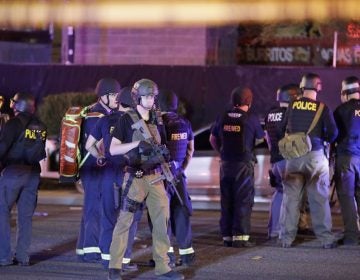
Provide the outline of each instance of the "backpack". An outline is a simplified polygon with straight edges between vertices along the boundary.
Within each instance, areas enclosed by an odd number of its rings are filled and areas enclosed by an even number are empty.
[[[20,120],[24,127],[23,131],[19,136],[17,140],[12,146],[8,153],[8,157],[28,165],[32,165],[37,164],[42,160],[46,158],[45,141],[46,143],[47,130],[46,126],[37,118],[32,116],[29,120],[25,120],[21,117]]]
[[[81,158],[80,147],[80,142],[81,130],[82,124],[84,119],[88,117],[102,117],[103,114],[96,112],[90,112],[91,106],[85,107],[71,107],[66,111],[65,115],[62,120],[61,125],[61,129],[59,167],[60,182],[76,182],[78,179],[79,170],[83,162],[87,159],[88,155]]]
[[[316,113],[314,118],[307,132],[285,133],[285,136],[281,139],[280,139],[278,143],[279,151],[283,158],[287,160],[291,159],[298,158],[305,155],[311,151],[312,147],[311,140],[309,134],[314,128],[318,122],[324,107],[324,103],[320,103],[319,109]]]

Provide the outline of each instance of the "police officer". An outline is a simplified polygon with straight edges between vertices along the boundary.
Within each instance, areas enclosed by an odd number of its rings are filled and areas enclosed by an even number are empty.
[[[164,185],[161,179],[162,171],[153,153],[155,148],[147,142],[143,140],[142,134],[139,130],[134,128],[135,123],[139,123],[139,120],[144,120],[155,142],[159,144],[164,142],[164,135],[160,135],[161,130],[155,113],[153,109],[156,96],[158,95],[158,87],[154,82],[148,79],[141,79],[134,84],[131,92],[133,97],[135,108],[129,111],[118,120],[113,132],[113,137],[110,146],[110,153],[113,155],[125,155],[128,160],[125,170],[122,192],[124,196],[123,204],[114,230],[110,251],[110,259],[108,279],[121,279],[121,267],[128,239],[129,229],[133,219],[134,213],[144,200],[145,200],[153,226],[153,258],[155,262],[155,272],[159,279],[184,279],[183,275],[172,270],[169,266],[169,258],[167,254],[170,244],[167,232],[167,224],[169,217],[169,203]]]
[[[261,127],[258,117],[249,112],[253,96],[252,91],[248,88],[243,88],[237,87],[231,92],[231,97],[233,108],[218,118],[212,129],[210,137],[211,146],[221,155],[220,177],[221,205],[221,212],[220,227],[224,242],[224,246],[233,247],[253,247],[255,244],[249,240],[250,236],[250,220],[252,209],[254,202],[254,165],[255,157],[253,152],[256,139],[263,139],[264,133]]]
[[[101,118],[97,121],[95,126],[90,134],[86,143],[86,148],[93,156],[97,158],[97,164],[104,168],[101,183],[101,215],[100,232],[99,245],[101,253],[102,264],[107,270],[109,264],[110,256],[109,252],[112,236],[120,206],[119,193],[119,186],[121,186],[123,178],[123,168],[125,164],[125,160],[123,156],[111,156],[109,150],[111,139],[111,134],[117,121],[126,111],[128,106],[120,103],[121,93],[118,93],[115,100],[118,105],[118,109],[112,111],[112,113]],[[129,271],[137,271],[137,265],[133,263],[129,263],[132,251],[132,247],[137,228],[138,223],[141,219],[142,213],[142,208],[136,212],[134,220],[130,228],[128,244],[128,247],[123,260],[122,270]]]
[[[287,160],[285,176],[283,180],[284,192],[283,202],[284,216],[284,229],[282,235],[282,247],[287,248],[291,247],[296,236],[301,198],[305,190],[307,191],[313,228],[317,237],[321,242],[323,248],[328,249],[336,247],[333,235],[331,231],[332,227],[332,223],[329,202],[329,164],[324,152],[324,141],[331,143],[335,140],[338,132],[332,113],[325,104],[323,110],[315,127],[310,133],[311,144],[312,148],[310,152],[300,157]],[[302,77],[300,85],[303,95],[300,99],[293,101],[290,105],[286,113],[287,119],[287,133],[307,132],[320,106],[320,102],[316,101],[317,95],[321,90],[321,79],[317,74],[309,73]]]
[[[192,244],[192,233],[190,221],[190,217],[192,213],[192,204],[187,189],[186,178],[184,172],[188,165],[192,157],[194,150],[194,139],[191,124],[188,120],[176,113],[178,108],[178,97],[173,91],[167,91],[160,98],[160,109],[164,112],[162,116],[166,132],[166,144],[170,152],[171,158],[174,162],[179,182],[176,186],[176,193],[173,187],[167,184],[167,190],[170,202],[170,214],[169,239],[172,232],[176,238],[179,248],[180,262],[179,260],[178,265],[188,266],[194,263],[195,257],[195,253]],[[169,253],[174,256],[173,247],[170,247]]]
[[[359,79],[354,76],[350,76],[342,81],[341,99],[342,103],[334,112],[334,117],[339,130],[339,134],[337,139],[335,169],[336,187],[338,198],[340,203],[344,226],[344,236],[340,243],[346,245],[358,245],[360,234],[359,226],[360,206],[360,99],[360,92]]]
[[[79,259],[85,262],[98,262],[101,258],[99,244],[101,206],[101,183],[102,173],[104,169],[98,165],[96,157],[90,155],[85,161],[83,165],[80,169],[80,177],[84,190],[84,201],[83,212],[77,244],[76,254],[78,255]],[[85,147],[88,138],[99,117],[111,114],[112,110],[117,110],[116,96],[120,91],[120,85],[115,79],[109,78],[104,78],[98,82],[95,91],[98,97],[98,101],[91,107],[83,123],[80,142],[82,158],[87,154]]]
[[[267,142],[270,152],[270,160],[272,167],[269,172],[270,180],[270,185],[276,189],[272,197],[268,226],[268,235],[269,239],[280,237],[280,217],[283,192],[282,180],[285,170],[285,161],[279,152],[278,143],[279,140],[284,137],[286,127],[285,118],[285,114],[290,101],[296,99],[300,94],[300,90],[298,86],[299,85],[289,84],[281,87],[277,90],[276,99],[279,103],[278,107],[272,109],[265,118],[265,133]]]
[[[40,168],[39,161],[46,157],[45,149],[46,131],[45,125],[34,115],[35,109],[35,100],[33,96],[23,93],[17,93],[11,100],[10,108],[13,109],[15,117],[9,120],[5,125],[0,137],[0,157],[4,167],[0,179],[0,266],[12,265],[14,262],[19,265],[28,266],[30,262],[28,250],[31,242],[32,222],[32,217],[37,204],[37,196],[40,177]],[[16,202],[17,208],[17,235],[14,259],[11,250],[11,210]]]
[[[5,101],[4,97],[0,95],[0,134],[1,132],[1,131],[5,124],[9,119],[9,115],[4,113],[2,113],[2,109]]]

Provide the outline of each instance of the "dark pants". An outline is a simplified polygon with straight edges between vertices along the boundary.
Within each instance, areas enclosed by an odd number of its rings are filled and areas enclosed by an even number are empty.
[[[338,198],[340,203],[341,209],[344,225],[344,238],[349,241],[358,242],[358,238],[360,237],[359,223],[360,209],[360,157],[356,156],[345,156],[338,156],[336,160],[336,172],[335,170],[336,178],[336,186]]]
[[[192,232],[190,220],[190,216],[192,212],[191,200],[187,190],[185,174],[180,174],[181,177],[176,187],[181,198],[183,202],[182,206],[177,195],[174,190],[172,186],[167,185],[167,190],[169,198],[170,204],[170,225],[168,229],[169,237],[170,238],[172,234],[175,236],[177,243],[179,247],[179,251],[180,255],[185,255],[194,253],[192,246]]]
[[[225,237],[245,235],[249,235],[250,231],[250,220],[252,209],[254,202],[254,170],[252,162],[221,162],[220,173],[221,206],[221,212],[220,227],[222,236]]]
[[[112,239],[113,232],[120,209],[121,208],[116,209],[115,204],[114,195],[115,197],[114,188],[114,182],[116,182],[117,186],[122,186],[123,176],[122,172],[119,172],[119,168],[114,168],[111,166],[107,166],[106,170],[103,175],[102,185],[101,204],[102,211],[101,212],[101,225],[99,246],[101,251],[101,255],[102,263],[105,268],[108,268],[110,259],[110,247]],[[128,245],[123,259],[123,263],[127,263],[130,262],[134,240],[137,230],[138,224],[141,219],[143,210],[142,208],[137,210],[134,214],[134,218],[129,230]]]
[[[6,167],[2,172],[2,176],[0,178],[0,262],[12,261],[11,242],[11,210],[16,202],[17,208],[17,238],[15,250],[16,257],[18,261],[28,261],[28,251],[31,242],[32,224],[32,218],[37,202],[37,196],[39,181],[39,168],[29,166],[14,165]]]
[[[84,199],[83,212],[77,244],[76,254],[84,261],[90,262],[100,260],[100,253],[99,243],[100,227],[101,205],[101,179],[104,169],[93,167],[94,168],[85,167],[80,170],[80,176],[84,190]]]

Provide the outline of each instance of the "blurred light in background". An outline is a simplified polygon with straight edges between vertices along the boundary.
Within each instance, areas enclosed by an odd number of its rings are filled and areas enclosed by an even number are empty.
[[[25,1],[9,0],[0,2],[0,27],[20,28],[26,26],[41,28],[51,23],[59,25],[89,25],[123,27],[180,26],[223,25],[244,22],[251,22],[296,21],[308,19],[327,22],[336,19],[355,20],[360,19],[360,9],[359,0],[266,0],[228,1],[204,0],[195,1],[181,0],[155,1],[123,0],[104,1],[88,0],[64,0],[53,1],[49,0]]]

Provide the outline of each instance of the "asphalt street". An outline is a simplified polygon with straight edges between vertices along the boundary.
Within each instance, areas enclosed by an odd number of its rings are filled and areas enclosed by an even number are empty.
[[[218,223],[220,212],[215,210],[196,210],[192,218],[194,241],[193,246],[196,252],[196,264],[189,268],[176,267],[189,279],[219,279],[226,280],[239,279],[244,280],[277,279],[281,280],[314,279],[318,280],[327,279],[337,280],[344,279],[348,280],[360,279],[360,246],[341,246],[335,249],[326,250],[321,248],[319,244],[313,236],[298,236],[295,247],[287,249],[281,248],[276,244],[266,240],[267,211],[255,211],[252,216],[252,237],[256,240],[257,246],[253,248],[226,248],[222,246]],[[33,221],[33,236],[31,250],[31,266],[27,267],[14,266],[0,267],[0,279],[26,279],[30,280],[73,279],[106,279],[107,273],[100,264],[79,262],[75,254],[75,247],[81,216],[81,206],[75,205],[58,205],[48,200],[44,200],[40,191],[38,206]],[[152,268],[145,265],[151,257],[151,237],[146,220],[146,213],[144,213],[135,244],[133,260],[141,266],[138,272],[124,274],[124,279],[156,279]],[[338,211],[333,212],[334,231],[339,238],[341,236],[342,220]],[[15,238],[16,208],[12,216],[13,230],[13,243]],[[53,197],[59,196],[59,191],[53,191]]]

